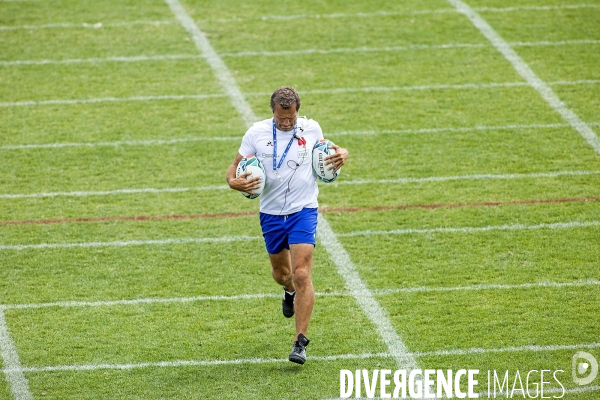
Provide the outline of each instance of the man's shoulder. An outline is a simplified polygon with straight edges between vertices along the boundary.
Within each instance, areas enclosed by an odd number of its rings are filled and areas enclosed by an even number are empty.
[[[246,134],[249,135],[264,134],[265,132],[269,133],[272,132],[272,119],[267,119],[260,121],[256,122],[247,130]]]
[[[297,123],[298,127],[302,129],[303,131],[307,133],[312,133],[319,134],[323,131],[322,130],[318,122],[312,119],[302,116],[303,117],[299,117]]]

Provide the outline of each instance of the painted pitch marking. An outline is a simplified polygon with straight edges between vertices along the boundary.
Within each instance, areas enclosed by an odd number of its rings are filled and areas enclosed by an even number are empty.
[[[507,201],[496,201],[465,203],[442,203],[420,204],[411,204],[384,206],[360,207],[345,207],[323,208],[318,211],[322,214],[331,213],[344,213],[385,211],[415,209],[461,208],[462,207],[489,207],[513,205],[550,204],[559,204],[581,202],[600,202],[600,197],[584,197],[582,198],[563,198],[541,199],[531,199]],[[25,220],[0,221],[0,225],[42,225],[76,223],[93,223],[119,221],[147,221],[170,220],[185,220],[219,218],[239,218],[252,216],[256,216],[256,212],[250,211],[245,212],[215,213],[172,215],[148,215],[126,216],[102,217],[87,217],[67,219]]]
[[[473,9],[461,0],[446,0],[451,4],[461,13],[465,15],[471,22],[513,66],[516,71],[526,80],[528,85],[535,89],[545,101],[573,127],[588,143],[596,152],[600,153],[600,139],[596,136],[595,132],[570,109],[559,98],[549,86],[537,76],[529,66],[493,28]]]
[[[437,176],[417,178],[404,178],[373,180],[365,179],[358,179],[345,181],[335,182],[331,186],[344,185],[379,184],[388,184],[393,183],[400,184],[453,181],[468,180],[503,180],[522,179],[553,178],[563,176],[580,176],[599,175],[600,171],[558,171],[552,172],[502,174],[478,174],[451,176]],[[143,194],[176,193],[195,191],[222,190],[229,190],[228,185],[208,185],[203,187],[155,188],[119,189],[102,191],[75,191],[30,193],[0,194],[0,199],[44,198],[49,197],[77,197],[100,196],[129,195]]]
[[[225,236],[220,237],[178,238],[170,238],[150,240],[141,240],[94,242],[52,243],[24,244],[0,245],[0,251],[19,251],[31,249],[40,250],[44,249],[69,248],[123,247],[134,246],[146,246],[192,244],[233,242],[255,240],[263,240],[262,236]],[[588,228],[600,226],[600,221],[590,221],[584,222],[573,221],[569,222],[547,223],[532,225],[521,224],[477,227],[440,228],[418,229],[403,229],[384,231],[355,231],[336,235],[341,237],[384,235],[430,234],[439,233],[469,233],[491,231],[524,230]],[[319,214],[319,218],[323,218],[323,214]],[[340,260],[345,257],[338,256]]]
[[[15,344],[10,334],[3,309],[0,307],[0,353],[3,359],[5,368],[4,372],[15,400],[33,400],[33,397],[29,389],[29,383],[24,373]]]
[[[72,371],[117,370],[127,370],[143,368],[158,368],[173,367],[230,365],[276,363],[287,363],[288,359],[278,358],[247,358],[245,359],[215,360],[186,360],[114,364],[90,364],[68,365],[33,367],[5,368],[4,372],[43,372]],[[482,348],[460,349],[409,353],[415,357],[432,356],[465,355],[512,352],[546,352],[583,349],[595,349],[600,348],[600,343],[583,343],[571,345],[552,345],[544,346],[530,345],[488,349]],[[346,354],[322,356],[311,356],[311,360],[318,361],[327,361],[374,358],[389,358],[394,356],[390,353],[363,353],[361,354]]]

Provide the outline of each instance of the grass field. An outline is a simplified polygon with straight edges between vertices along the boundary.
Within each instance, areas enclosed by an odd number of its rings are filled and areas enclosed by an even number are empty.
[[[600,357],[600,140],[600,0],[493,0],[349,1],[131,0],[0,0],[0,370],[0,399],[328,399],[340,397],[340,370],[479,369],[480,397],[487,397],[487,371],[516,371],[559,370],[565,399],[600,399],[600,378],[580,387],[571,377],[572,357],[578,350]],[[301,113],[320,122],[326,136],[352,153],[338,182],[320,185],[321,221],[313,271],[317,299],[309,332],[308,361],[303,367],[287,362],[295,326],[281,315],[280,289],[272,280],[258,221],[258,200],[247,200],[226,187],[224,176],[251,121],[270,117],[269,94],[282,84],[294,86],[303,98]],[[562,388],[550,377],[544,397],[562,396]]]

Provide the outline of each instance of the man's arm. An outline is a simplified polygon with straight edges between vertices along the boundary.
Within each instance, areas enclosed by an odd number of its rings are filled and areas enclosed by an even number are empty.
[[[242,174],[236,178],[235,176],[237,168],[239,163],[243,157],[242,155],[238,153],[233,163],[227,170],[226,174],[226,178],[227,182],[232,189],[248,193],[252,193],[256,190],[260,188],[260,177],[255,177],[248,180],[246,177],[252,173],[248,172]]]

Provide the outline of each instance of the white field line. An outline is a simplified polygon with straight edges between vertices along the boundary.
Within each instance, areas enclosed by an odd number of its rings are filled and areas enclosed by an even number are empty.
[[[9,250],[22,251],[20,250],[35,249],[76,248],[111,247],[143,246],[191,244],[230,242],[254,240],[261,240],[262,236],[226,236],[224,237],[186,238],[174,238],[151,240],[142,240],[95,242],[55,243],[0,245],[0,251]],[[359,231],[337,234],[340,237],[370,236],[377,235],[397,235],[420,234],[451,233],[469,233],[493,231],[522,230],[555,229],[566,229],[595,227],[600,226],[600,221],[594,221],[582,222],[574,221],[572,222],[567,222],[531,225],[520,224],[478,227],[442,228],[416,229],[406,229],[383,231]],[[330,241],[326,243],[336,249],[335,242]],[[323,219],[323,215],[318,216]],[[329,234],[326,230],[324,234]],[[327,240],[332,240],[329,236]],[[343,259],[343,255],[338,258]]]
[[[127,189],[122,189],[103,191],[83,191],[61,192],[31,193],[33,194],[0,194],[0,199],[38,198],[51,197],[60,197],[64,196],[69,197],[105,196],[119,195],[142,194],[175,193],[194,191],[221,190],[229,189],[229,186],[225,185],[209,185],[209,186],[190,188],[163,188],[159,189],[153,188]]]
[[[248,364],[259,364],[289,362],[284,358],[247,358],[243,359],[217,360],[186,360],[166,361],[120,364],[87,364],[35,367],[5,368],[4,372],[46,372],[69,371],[88,371],[112,369],[117,370],[127,370],[145,368],[200,366],[235,365]],[[524,352],[549,352],[571,350],[600,348],[600,343],[583,343],[572,345],[554,345],[542,346],[532,345],[485,349],[479,348],[432,351],[428,352],[415,352],[409,354],[417,358],[425,356],[431,357],[453,355],[464,355]],[[311,361],[328,361],[393,357],[392,353],[364,353],[360,354],[345,354],[325,356],[311,356]]]
[[[237,17],[222,19],[207,19],[201,20],[198,22],[223,23],[239,22],[250,20],[261,20],[265,21],[272,20],[319,19],[361,18],[420,15],[458,13],[455,9],[447,8],[449,9],[403,11],[394,12],[386,11],[347,13],[317,14],[273,15],[266,15],[253,18],[241,18]],[[116,27],[135,25],[160,25],[173,24],[173,21],[165,20],[159,21],[136,21],[81,23],[57,23],[37,25],[7,26],[0,26],[0,30],[19,30],[23,29],[27,30],[61,28],[89,28]],[[485,7],[479,8],[475,8],[476,11],[487,12],[543,11],[547,11],[569,9],[595,9],[600,8],[600,5],[594,4],[578,4],[574,5],[548,6],[528,6],[497,8]],[[5,2],[22,2],[41,1],[39,0],[0,0],[0,3]]]
[[[216,52],[208,40],[205,34],[201,31],[192,18],[187,13],[178,0],[165,0],[173,13],[181,24],[191,36],[197,48],[203,57],[215,73],[223,89],[232,102],[232,104],[242,117],[246,125],[250,126],[258,120],[253,111],[245,100],[244,96],[241,92],[233,76],[225,64]]]
[[[230,137],[226,136],[218,136],[216,137],[193,137],[170,139],[138,140],[133,140],[106,142],[68,142],[58,143],[36,144],[10,145],[0,146],[0,150],[14,150],[37,149],[75,148],[80,147],[92,148],[97,147],[141,146],[152,146],[171,145],[183,143],[213,141],[241,141],[241,136]]]
[[[478,14],[466,4],[460,0],[446,0],[451,4],[460,12],[466,16],[471,22],[497,49],[512,64],[515,69],[527,82],[532,87],[537,91],[546,102],[570,124],[588,143],[593,148],[600,154],[600,140],[592,129],[561,101],[548,84],[541,80],[528,65],[494,29]]]
[[[72,142],[37,144],[7,145],[0,146],[0,150],[48,149],[71,147],[91,147],[144,146],[170,145],[182,143],[210,141],[240,141],[240,136],[217,136],[215,137],[188,137],[172,139],[135,140],[106,142]],[[409,134],[421,134],[484,131],[511,130],[533,130],[552,129],[570,127],[569,124],[563,123],[561,124],[498,125],[496,126],[479,126],[451,128],[452,127],[442,128],[400,129],[342,131],[325,133],[329,137],[352,135],[371,135],[390,134],[394,135]],[[588,124],[592,126],[600,126],[600,122],[589,122]]]
[[[13,145],[6,145],[0,146],[0,150],[54,149],[58,148],[81,147],[107,147],[130,146],[151,146],[170,145],[193,142],[214,141],[240,141],[240,136],[215,136],[213,137],[189,137],[170,139],[133,140],[106,142],[64,142]],[[395,135],[408,134],[424,134],[454,132],[488,131],[503,130],[531,130],[552,129],[570,127],[569,124],[561,123],[563,124],[540,124],[516,125],[481,126],[450,128],[434,128],[383,130],[364,130],[346,131],[330,132],[325,135],[329,137],[352,135],[368,135],[391,134]],[[592,122],[588,125],[596,126],[600,126],[600,122]]]
[[[170,95],[148,96],[116,97],[93,98],[85,99],[66,99],[44,100],[34,100],[11,102],[4,102],[0,103],[0,107],[15,107],[30,106],[53,105],[65,105],[88,104],[110,102],[124,102],[168,100],[200,100],[226,97],[222,94],[198,94],[194,95]]]
[[[139,20],[137,21],[129,21],[106,23],[101,22],[91,23],[56,23],[37,25],[5,26],[0,26],[0,31],[21,30],[32,30],[62,28],[88,28],[99,29],[105,27],[119,27],[141,25],[156,25],[154,26],[173,24],[175,21],[149,21]],[[25,0],[19,0],[24,2]],[[26,0],[30,1],[34,0]]]
[[[231,295],[230,296],[218,295],[166,298],[150,298],[97,301],[70,301],[39,303],[9,304],[0,304],[0,310],[22,309],[59,308],[82,307],[98,307],[131,306],[154,304],[185,303],[208,301],[232,301],[264,299],[271,298],[281,299],[281,294],[265,293]],[[376,295],[382,295],[404,293],[454,292],[497,290],[523,290],[541,288],[563,288],[593,286],[600,286],[600,281],[591,279],[571,282],[552,282],[546,281],[533,283],[511,284],[481,284],[464,286],[442,287],[416,287],[381,289],[374,289],[370,291]],[[315,292],[316,297],[331,297],[352,296],[351,292]]]
[[[239,22],[251,20],[261,20],[265,21],[274,20],[276,21],[302,19],[330,19],[353,18],[389,17],[398,16],[402,16],[456,13],[456,9],[447,8],[449,9],[423,10],[391,11],[359,12],[355,13],[308,14],[280,15],[265,15],[253,18],[244,18],[236,17],[224,19],[206,20],[202,22],[213,22],[224,23]],[[546,11],[576,9],[595,9],[600,8],[599,4],[576,4],[574,5],[546,6],[523,6],[499,8],[486,7],[476,8],[475,11],[488,12],[506,12],[529,11]]]
[[[369,47],[347,48],[319,49],[288,50],[284,51],[249,51],[226,53],[220,55],[224,57],[280,56],[297,55],[307,55],[316,54],[321,55],[343,53],[382,52],[394,52],[414,50],[431,50],[444,49],[467,48],[486,48],[491,46],[484,43],[448,43],[450,44],[432,45],[422,45],[416,44],[404,46]],[[568,40],[564,41],[514,42],[509,44],[516,46],[527,47],[548,46],[589,45],[600,44],[600,40]]]
[[[558,172],[519,174],[477,174],[453,176],[438,176],[419,178],[407,178],[385,179],[374,180],[358,179],[336,182],[333,185],[387,184],[393,183],[400,184],[455,181],[466,180],[476,180],[521,179],[552,178],[562,176],[576,176],[599,175],[600,171],[556,171]]]
[[[151,246],[162,245],[196,244],[209,243],[237,242],[241,241],[258,240],[263,238],[260,236],[230,236],[226,237],[185,238],[173,238],[153,240],[139,240],[121,241],[99,242],[60,243],[48,243],[21,245],[0,245],[0,250],[12,250],[41,249],[70,248],[84,248],[107,247]]]
[[[483,89],[505,88],[516,87],[527,87],[531,85],[526,82],[503,82],[501,83],[481,83],[426,85],[381,87],[336,88],[312,90],[300,92],[304,95],[319,94],[330,94],[351,93],[364,92],[362,93],[381,92],[414,91],[439,90],[460,90]],[[151,101],[162,100],[184,100],[193,99],[197,100],[224,97],[232,97],[227,94],[197,94],[195,95],[167,95],[155,96],[113,97],[82,99],[26,100],[28,101],[4,102],[0,102],[0,107],[14,107],[29,106],[52,105],[67,105],[108,102]],[[600,84],[600,80],[577,80],[575,81],[563,81],[549,82],[548,85],[591,85]],[[244,121],[248,124],[252,117],[256,118],[251,110],[245,110]],[[263,92],[250,92],[245,94],[247,96],[270,96],[271,93]],[[241,96],[245,96],[236,88],[228,88],[227,90],[238,91]],[[234,103],[235,109],[244,107],[242,104]]]
[[[12,393],[16,400],[33,400],[33,397],[29,389],[29,384],[23,370],[15,344],[10,334],[3,309],[0,310],[0,351],[3,361],[4,367],[4,372]]]
[[[221,53],[220,57],[242,57],[265,56],[308,55],[315,54],[324,55],[328,54],[374,52],[395,52],[413,50],[428,50],[462,48],[478,48],[491,47],[491,45],[484,43],[449,43],[451,44],[431,45],[419,45],[376,47],[343,48],[323,49],[312,49],[277,51],[249,51],[226,53]],[[133,62],[196,59],[202,58],[198,55],[180,54],[169,55],[161,55],[147,56],[143,55],[137,56],[117,56],[102,58],[69,59],[57,60],[52,59],[28,60],[0,61],[0,66],[40,65],[53,64],[69,64],[88,63],[92,64],[110,62]],[[530,47],[545,46],[590,45],[600,44],[600,40],[567,40],[565,41],[514,42],[508,43],[512,46]]]
[[[382,179],[376,180],[358,179],[336,182],[332,183],[331,185],[391,184],[390,183],[402,184],[470,180],[501,180],[524,179],[551,178],[563,176],[580,176],[599,175],[600,171],[559,171],[553,172],[501,174],[478,174],[451,176],[437,176],[417,178]],[[201,187],[150,188],[126,189],[121,189],[102,191],[82,191],[60,192],[50,192],[11,194],[0,194],[0,199],[46,198],[47,197],[77,197],[145,194],[176,193],[198,191],[221,190],[229,190],[229,185],[209,185]]]
[[[335,234],[329,225],[326,219],[319,215],[319,222],[317,228],[319,239],[331,257],[351,294],[369,319],[373,324],[386,345],[390,353],[395,360],[400,369],[414,369],[418,368],[416,360],[411,354],[393,326],[386,311],[382,308],[366,285],[362,280],[347,252],[339,242]]]
[[[402,229],[382,231],[373,231],[369,230],[363,231],[355,231],[347,233],[339,233],[338,236],[343,237],[369,236],[382,235],[386,236],[395,235],[430,234],[440,233],[444,234],[449,233],[472,233],[496,231],[528,230],[551,229],[566,229],[581,228],[596,227],[600,226],[600,221],[594,221],[582,222],[575,221],[571,222],[547,223],[532,225],[519,224],[476,227],[444,228],[414,229]]]
[[[178,55],[161,55],[147,56],[143,55],[137,56],[116,56],[101,58],[70,59],[56,60],[51,59],[31,60],[0,61],[0,66],[34,65],[59,64],[71,64],[88,63],[92,64],[110,62],[131,62],[152,61],[175,60],[198,59],[202,57],[198,55],[180,54]]]

